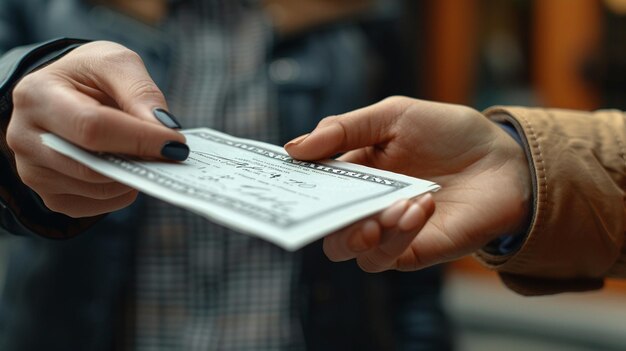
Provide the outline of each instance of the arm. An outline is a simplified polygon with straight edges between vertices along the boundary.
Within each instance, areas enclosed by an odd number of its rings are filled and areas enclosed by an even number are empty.
[[[87,43],[77,48],[78,41],[54,41],[45,45],[10,52],[3,57],[6,81],[2,85],[3,108],[1,125],[4,137],[0,141],[3,165],[0,198],[5,206],[0,206],[2,225],[10,232],[18,234],[36,234],[53,238],[71,237],[91,226],[102,215],[124,207],[133,202],[137,194],[135,190],[100,175],[79,164],[56,153],[42,145],[39,137],[42,132],[52,132],[88,150],[99,152],[113,152],[158,159],[180,159],[184,148],[188,151],[181,134],[160,124],[152,113],[154,108],[166,108],[164,97],[148,75],[142,61],[135,53],[117,44],[106,42]],[[45,63],[45,67],[32,71]]]
[[[509,287],[522,294],[541,294],[597,288],[604,277],[626,275],[622,256],[624,228],[624,190],[626,186],[626,163],[624,159],[625,121],[622,112],[583,112],[513,108],[489,110],[486,114],[496,120],[505,120],[513,124],[523,137],[525,150],[500,128],[476,111],[466,107],[401,98],[391,98],[370,107],[326,119],[307,137],[285,145],[291,155],[298,158],[316,159],[347,151],[341,159],[437,181],[443,187],[434,197],[436,209],[432,215],[421,213],[421,218],[427,218],[405,235],[396,235],[398,225],[384,221],[386,210],[379,216],[354,225],[324,239],[326,252],[331,260],[355,259],[367,271],[378,271],[389,269],[412,270],[455,259],[473,252],[490,267],[498,270]],[[532,223],[529,235],[519,251],[506,255],[488,254],[485,245],[504,235],[528,232],[528,223]],[[355,246],[356,238],[373,238],[365,248]],[[418,208],[429,208],[422,203]]]
[[[73,236],[91,226],[100,217],[92,218],[76,219],[51,211],[44,206],[39,196],[21,182],[16,170],[15,157],[6,142],[7,129],[13,109],[12,92],[18,81],[30,72],[47,63],[56,60],[84,42],[79,40],[63,39],[29,45],[25,45],[28,41],[28,31],[24,24],[24,15],[22,3],[9,0],[0,0],[0,162],[0,226],[11,234],[32,236],[37,235],[53,238],[61,238]]]
[[[343,152],[342,160],[431,180],[442,185],[442,189],[433,195],[395,205],[384,211],[378,216],[353,225],[338,233],[325,238],[325,251],[331,260],[345,260],[355,258],[364,270],[375,272],[390,269],[413,270],[448,261],[472,253],[501,235],[523,232],[531,209],[532,188],[526,158],[520,145],[504,131],[475,110],[462,106],[429,102],[394,96],[374,105],[339,116],[327,117],[308,137],[286,144],[286,149],[294,158],[319,159]],[[433,197],[436,207],[433,213]]]
[[[531,225],[526,239],[519,251],[503,256],[490,254],[485,250],[478,251],[476,257],[486,265],[499,271],[504,282],[511,288],[523,294],[530,295],[593,289],[602,286],[603,277],[624,277],[626,273],[626,258],[623,253],[626,215],[624,196],[626,188],[626,116],[620,111],[600,111],[592,113],[575,111],[520,108],[492,108],[485,113],[493,120],[511,122],[523,137],[525,150],[532,168],[533,189],[535,202]]]
[[[68,39],[59,39],[54,41],[16,48],[10,51],[0,58],[0,128],[2,135],[0,142],[0,166],[2,170],[0,174],[0,226],[11,233],[19,235],[33,235],[37,234],[52,238],[62,238],[72,236],[88,228],[97,221],[100,217],[79,219],[73,219],[62,214],[53,212],[46,208],[37,194],[22,183],[17,173],[14,155],[6,143],[6,137],[7,129],[13,109],[12,96],[13,89],[19,80],[28,73],[49,62],[56,60],[83,43],[84,41]]]

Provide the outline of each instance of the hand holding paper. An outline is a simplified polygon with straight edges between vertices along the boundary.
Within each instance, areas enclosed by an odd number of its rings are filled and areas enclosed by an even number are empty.
[[[181,153],[177,151],[184,147],[184,136],[158,122],[153,115],[153,108],[167,108],[164,96],[150,77],[139,56],[125,47],[111,42],[95,41],[78,47],[61,58],[25,76],[16,86],[12,94],[14,107],[6,135],[7,142],[14,154],[18,173],[22,182],[36,192],[49,209],[75,218],[94,216],[124,208],[132,203],[138,194],[136,190],[95,172],[78,163],[42,146],[39,135],[45,132],[53,133],[87,150],[116,153],[154,159],[180,159]]]
[[[182,131],[191,150],[189,158],[181,163],[147,161],[109,154],[96,154],[85,151],[51,134],[42,135],[44,144],[104,175],[168,202],[188,209],[231,228],[266,239],[288,249],[296,249],[344,226],[388,207],[397,200],[411,198],[439,188],[435,183],[402,175],[338,161],[309,162],[293,159],[280,147],[250,140],[236,138],[213,130],[204,128]]]
[[[318,159],[345,152],[341,160],[435,181],[443,188],[432,196],[437,204],[435,212],[422,229],[416,224],[414,231],[404,232],[385,220],[384,215],[356,224],[325,238],[324,249],[330,259],[337,261],[355,258],[364,270],[374,272],[390,269],[413,270],[455,259],[473,252],[500,235],[517,233],[523,230],[530,211],[531,184],[527,161],[523,151],[511,137],[477,111],[467,107],[398,97],[394,97],[368,107],[341,115],[324,119],[310,135],[296,139],[284,147],[292,157],[302,159]],[[416,210],[412,219],[421,224],[432,209],[432,203],[424,198],[420,211]],[[369,243],[364,248],[356,243]]]

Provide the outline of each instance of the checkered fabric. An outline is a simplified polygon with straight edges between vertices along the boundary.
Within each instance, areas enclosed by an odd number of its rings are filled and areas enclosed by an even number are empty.
[[[265,242],[216,225],[198,216],[150,198],[145,221],[139,234],[135,286],[133,331],[128,341],[129,350],[298,350],[303,348],[303,339],[294,298],[297,285],[298,260],[296,256]],[[266,74],[266,51],[271,41],[271,30],[261,10],[249,1],[192,0],[179,3],[161,29],[174,47],[170,84],[165,90],[171,110],[186,128],[206,126],[238,136],[273,142],[278,140],[277,121],[270,105],[270,89]]]

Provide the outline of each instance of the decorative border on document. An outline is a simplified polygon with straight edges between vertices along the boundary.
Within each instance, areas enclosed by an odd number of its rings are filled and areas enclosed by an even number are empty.
[[[389,187],[388,191],[357,199],[351,202],[331,207],[300,220],[296,220],[273,212],[262,207],[227,196],[194,187],[171,177],[158,174],[143,166],[129,159],[114,155],[106,154],[100,156],[119,168],[131,173],[136,174],[153,183],[201,200],[206,201],[267,223],[280,228],[287,228],[299,225],[311,220],[318,216],[322,215],[355,205],[371,199],[397,191],[409,186],[410,184],[379,176],[350,170],[335,166],[331,167],[320,163],[312,163],[295,160],[287,155],[253,145],[231,141],[205,132],[185,133],[200,137],[215,142],[245,150],[272,158],[277,158],[284,162],[335,174],[336,175],[375,183]]]

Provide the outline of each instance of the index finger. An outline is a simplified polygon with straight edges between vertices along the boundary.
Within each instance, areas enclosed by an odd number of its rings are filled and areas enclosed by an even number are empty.
[[[90,151],[118,153],[148,158],[183,160],[187,157],[189,150],[185,143],[186,139],[183,135],[167,127],[136,118],[128,113],[96,103],[89,98],[74,91],[68,90],[56,95],[58,99],[54,104],[54,108],[38,112],[55,115],[38,119],[39,126],[43,129],[51,132]]]
[[[293,157],[298,159],[311,160],[327,158],[339,153],[386,142],[390,138],[389,131],[396,117],[404,113],[410,102],[408,98],[389,98],[376,104],[341,115],[324,118],[308,136],[295,139],[285,145],[286,151]]]

